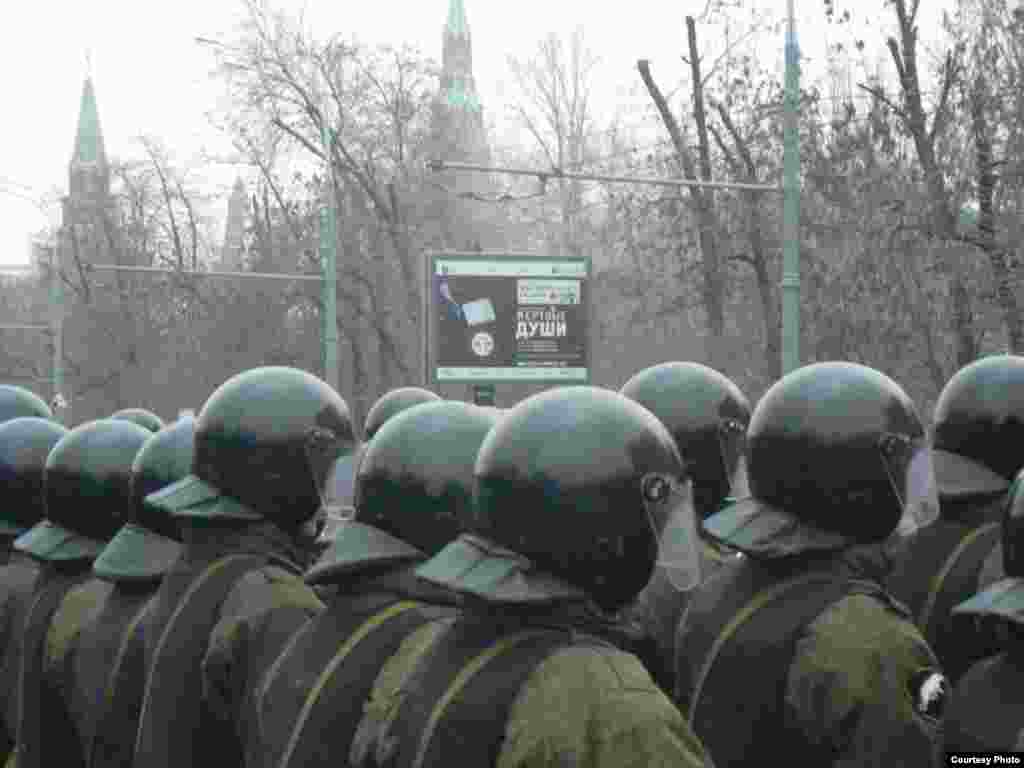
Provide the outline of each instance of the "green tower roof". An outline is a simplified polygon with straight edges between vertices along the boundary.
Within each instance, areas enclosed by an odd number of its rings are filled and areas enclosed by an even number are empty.
[[[469,37],[469,32],[468,25],[462,0],[450,0],[447,28],[450,33],[457,37]]]
[[[91,79],[87,77],[83,87],[75,145],[73,153],[72,164],[104,164],[106,160],[105,152],[93,85]]]

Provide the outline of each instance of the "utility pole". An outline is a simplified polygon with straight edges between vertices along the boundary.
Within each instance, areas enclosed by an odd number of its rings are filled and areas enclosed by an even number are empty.
[[[782,299],[782,374],[786,375],[800,366],[800,178],[799,131],[798,112],[799,106],[799,52],[797,37],[794,0],[787,0],[788,17],[785,44],[784,144],[783,169],[783,265],[781,285]]]
[[[64,237],[64,227],[58,230],[56,241],[51,251],[50,278],[51,327],[53,348],[52,367],[53,409],[55,417],[66,426],[68,422],[70,404],[64,394],[63,359],[63,331],[64,297],[62,277],[62,244]]]
[[[335,181],[333,162],[333,137],[327,121],[328,110],[324,107],[321,111],[321,138],[326,166],[326,183],[325,198],[320,219],[320,244],[323,269],[322,304],[324,380],[335,390],[339,389],[337,309],[337,235]]]

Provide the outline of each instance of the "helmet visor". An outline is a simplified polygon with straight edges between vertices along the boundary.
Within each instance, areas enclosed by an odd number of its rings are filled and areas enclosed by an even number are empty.
[[[335,461],[328,474],[321,496],[322,503],[321,510],[324,519],[323,528],[319,537],[320,542],[331,542],[344,524],[355,519],[354,496],[356,475],[365,445],[360,447],[353,452],[340,457]]]
[[[902,537],[910,536],[918,530],[935,522],[939,515],[939,498],[932,451],[930,445],[923,441],[913,441],[905,446],[910,455],[906,463],[902,478],[897,467],[903,463],[887,457],[887,452],[883,450],[883,461],[889,479],[902,507],[902,513],[895,534]]]
[[[354,508],[350,507],[333,507],[328,506],[323,509],[322,527],[317,538],[317,542],[323,544],[328,544],[334,541],[339,533],[345,525],[354,519]]]
[[[745,428],[740,422],[733,420],[727,420],[721,424],[718,434],[719,446],[723,469],[729,485],[728,496],[732,501],[750,496],[745,450]]]
[[[658,542],[658,551],[656,567],[662,570],[670,584],[679,592],[689,591],[700,583],[700,565],[692,485],[689,480],[681,481],[667,475],[649,474],[641,480],[641,490],[646,516]]]

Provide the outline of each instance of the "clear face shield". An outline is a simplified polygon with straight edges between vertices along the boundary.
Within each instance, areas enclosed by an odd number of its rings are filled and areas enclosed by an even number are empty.
[[[899,538],[906,538],[937,520],[939,516],[939,497],[931,447],[924,439],[911,440],[899,435],[884,435],[881,442],[881,458],[892,487],[902,505],[902,515],[893,536]],[[899,470],[900,466],[907,467],[901,478]]]
[[[700,583],[700,563],[694,505],[691,481],[677,479],[668,475],[653,473],[645,476],[641,482],[641,492],[647,519],[659,544],[656,566],[664,572],[669,582],[677,591],[684,592],[693,589]]]
[[[321,496],[321,513],[323,524],[319,537],[321,544],[333,541],[339,530],[347,523],[355,519],[354,499],[356,475],[365,446],[361,446],[352,453],[339,457],[329,471]]]
[[[750,492],[745,451],[745,443],[746,427],[738,421],[729,418],[721,423],[718,433],[719,445],[722,463],[729,485],[728,499],[735,500],[750,497]]]
[[[352,504],[355,472],[362,453],[362,445],[343,455],[337,455],[346,447],[337,442],[332,431],[315,428],[310,433],[306,442],[306,456],[309,469],[320,503],[319,508],[310,522],[317,545],[331,542],[341,524],[355,516]]]

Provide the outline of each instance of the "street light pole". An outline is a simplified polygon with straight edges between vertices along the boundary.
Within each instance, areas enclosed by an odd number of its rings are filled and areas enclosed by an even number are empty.
[[[785,44],[784,144],[783,175],[783,269],[781,285],[782,299],[782,375],[786,374],[800,366],[800,167],[798,110],[799,100],[799,52],[797,37],[794,0],[787,0],[788,17]]]
[[[324,205],[321,211],[320,234],[321,255],[323,264],[323,330],[322,335],[324,347],[324,379],[335,390],[339,389],[337,313],[337,260],[336,256],[337,242],[336,206],[332,153],[332,143],[325,110],[322,115],[321,136],[326,162],[326,185]]]
[[[63,357],[63,333],[64,299],[62,276],[62,245],[65,229],[61,227],[57,233],[56,241],[51,251],[50,288],[51,319],[53,351],[52,366],[54,416],[66,426],[67,409],[71,406],[64,394]]]

